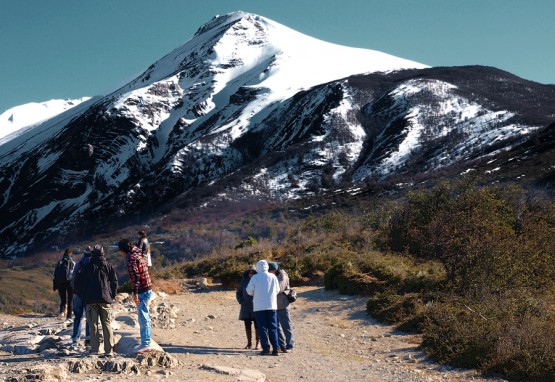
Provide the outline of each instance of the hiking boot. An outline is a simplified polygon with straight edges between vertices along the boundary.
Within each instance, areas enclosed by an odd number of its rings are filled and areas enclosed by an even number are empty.
[[[272,352],[272,356],[278,356],[279,354],[279,352],[277,348],[274,348]]]

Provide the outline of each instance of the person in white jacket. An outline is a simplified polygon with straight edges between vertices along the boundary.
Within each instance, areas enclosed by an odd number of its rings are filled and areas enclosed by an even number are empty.
[[[253,296],[253,309],[259,331],[262,348],[261,355],[270,355],[270,343],[272,346],[272,355],[277,356],[279,352],[277,313],[277,296],[280,290],[278,280],[276,276],[268,272],[269,267],[268,262],[264,260],[260,260],[256,265],[256,269],[257,273],[251,278],[246,290],[249,295]]]

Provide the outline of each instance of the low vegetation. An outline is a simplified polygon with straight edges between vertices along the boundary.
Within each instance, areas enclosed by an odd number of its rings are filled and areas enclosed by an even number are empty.
[[[205,277],[234,289],[246,268],[262,258],[278,261],[288,273],[293,285],[315,284],[347,294],[369,296],[366,308],[369,314],[402,330],[422,333],[422,348],[436,361],[456,366],[477,368],[488,373],[499,373],[508,378],[551,380],[555,375],[555,204],[550,199],[515,188],[479,187],[470,181],[456,184],[440,184],[432,189],[412,192],[403,200],[378,200],[367,196],[344,201],[335,200],[326,207],[292,205],[277,208],[263,203],[252,203],[233,210],[217,208],[200,214],[176,209],[146,228],[153,246],[153,278],[160,281],[183,278]],[[0,301],[0,309],[5,312],[42,311],[52,309],[57,299],[51,290],[49,274],[57,257],[50,253],[42,253],[38,262],[37,257],[6,263],[8,272],[2,274],[4,299]],[[37,275],[37,285],[43,285],[52,301],[30,302],[4,292],[7,288],[26,284],[21,280],[12,278],[23,270]],[[122,237],[134,237],[139,227],[130,227],[117,233],[117,237],[98,237],[93,240],[106,246]],[[126,281],[121,259],[114,251],[108,255],[118,264],[122,285]],[[29,289],[30,296],[42,295]]]

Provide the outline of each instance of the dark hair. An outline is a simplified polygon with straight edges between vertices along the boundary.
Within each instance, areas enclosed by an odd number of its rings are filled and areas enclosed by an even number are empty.
[[[64,252],[64,256],[66,255],[70,256],[72,253],[73,252],[71,248],[66,248]]]
[[[118,247],[120,251],[129,252],[131,249],[131,243],[129,239],[121,239],[118,244]]]
[[[141,230],[142,231],[138,231],[138,235],[142,236],[140,237],[143,238],[147,237],[146,232]]]

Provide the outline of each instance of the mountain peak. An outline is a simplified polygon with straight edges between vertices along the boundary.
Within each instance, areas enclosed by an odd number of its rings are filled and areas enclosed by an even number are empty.
[[[194,35],[193,38],[197,37],[207,32],[221,28],[227,26],[236,22],[239,20],[244,19],[252,22],[264,20],[261,16],[254,14],[246,12],[241,11],[237,11],[222,15],[217,15],[207,22],[200,27]]]

